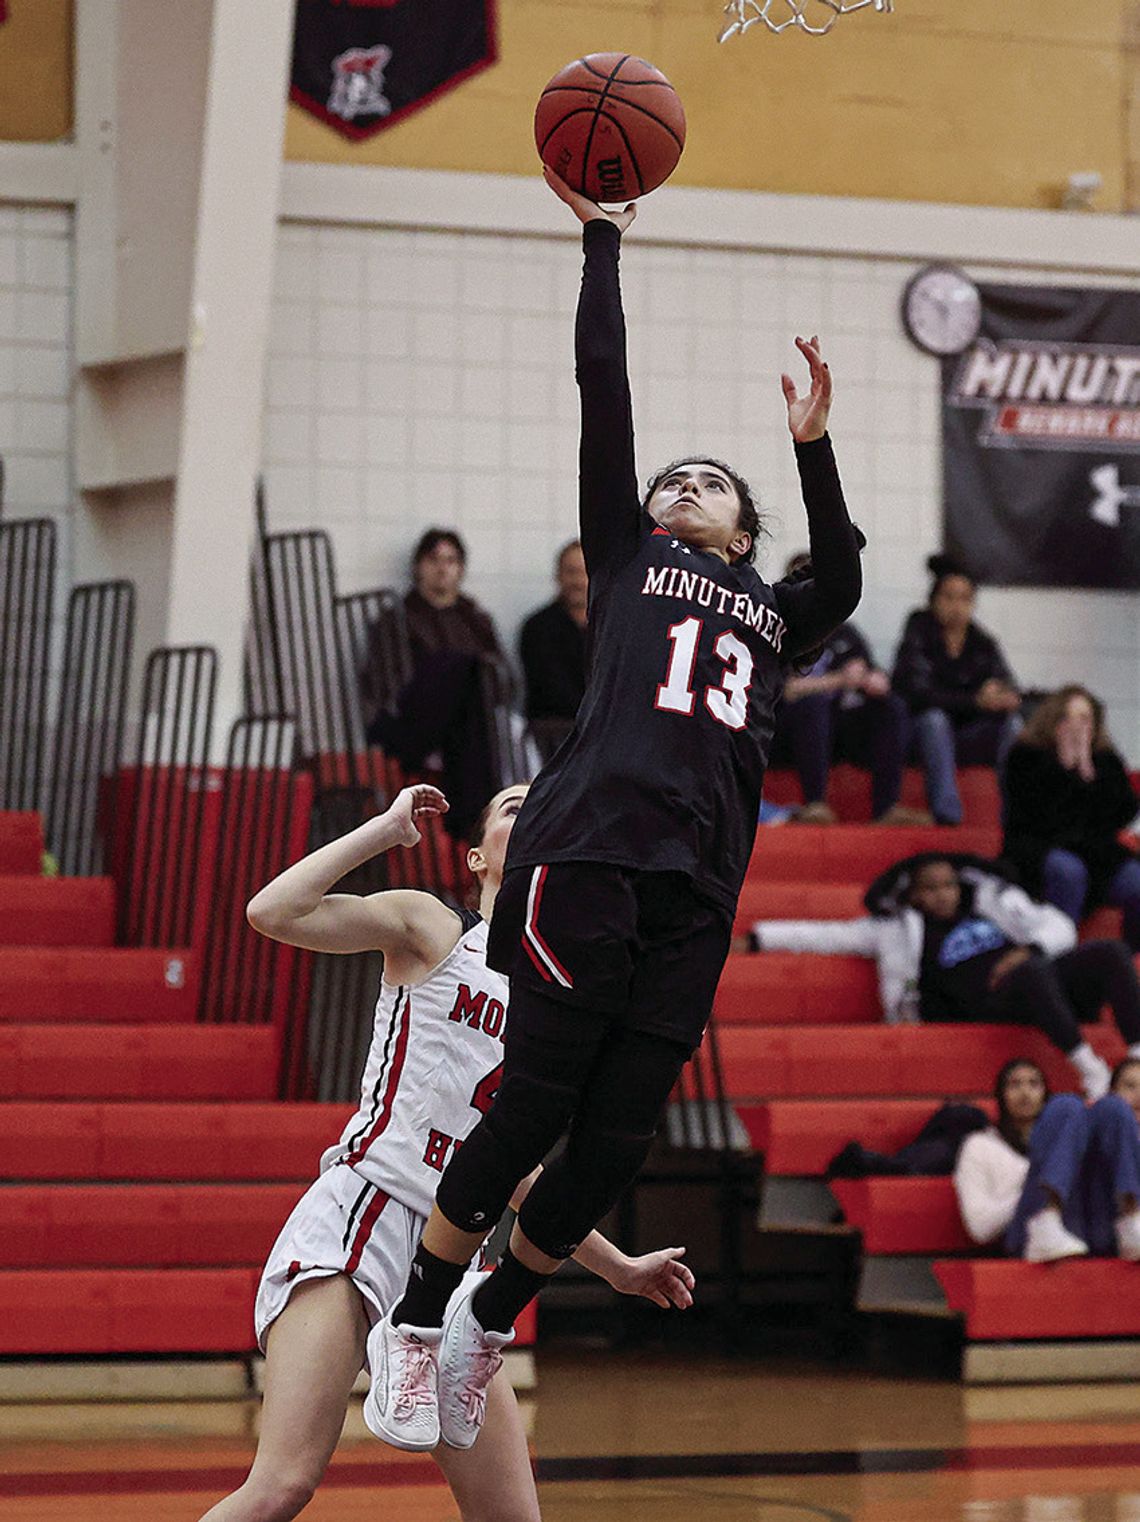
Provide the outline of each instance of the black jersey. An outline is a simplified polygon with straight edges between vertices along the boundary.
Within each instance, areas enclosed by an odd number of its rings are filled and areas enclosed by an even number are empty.
[[[506,865],[518,867],[561,861],[601,861],[644,870],[685,872],[703,895],[734,908],[752,848],[778,696],[789,658],[813,647],[855,608],[860,588],[858,553],[828,438],[796,447],[810,533],[815,579],[768,586],[750,563],[726,564],[716,555],[688,546],[655,523],[641,506],[637,484],[618,270],[620,235],[612,223],[595,219],[584,226],[585,261],[576,330],[577,377],[581,395],[580,530],[590,580],[588,680],[573,732],[532,786],[512,832]]]

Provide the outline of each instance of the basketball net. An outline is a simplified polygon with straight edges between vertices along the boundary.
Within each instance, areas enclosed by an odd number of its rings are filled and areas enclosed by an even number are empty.
[[[724,42],[759,23],[777,35],[793,26],[810,35],[817,36],[829,33],[838,17],[873,5],[876,12],[889,13],[894,9],[893,0],[729,0],[724,13],[726,18],[718,40]]]

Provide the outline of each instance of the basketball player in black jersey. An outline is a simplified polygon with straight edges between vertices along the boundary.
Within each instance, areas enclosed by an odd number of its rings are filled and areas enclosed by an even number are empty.
[[[547,183],[584,223],[585,262],[576,325],[577,378],[581,396],[580,533],[590,578],[588,684],[573,732],[534,783],[515,826],[489,939],[488,962],[511,977],[511,1020],[499,1097],[448,1167],[393,1325],[406,1336],[443,1326],[438,1378],[441,1408],[478,1407],[469,1397],[521,1309],[629,1185],[645,1158],[668,1094],[705,1027],[729,944],[735,906],[752,848],[776,704],[789,662],[816,645],[855,610],[861,586],[858,550],[826,429],[832,386],[817,340],[795,339],[812,377],[802,398],[789,375],[782,382],[808,519],[813,576],[767,585],[752,565],[759,520],[749,489],[735,470],[702,456],[679,462],[656,474],[643,503],[638,492],[619,279],[619,244],[636,208],[608,214],[546,170]],[[465,1265],[524,1177],[565,1134],[567,1144],[526,1197],[502,1263],[473,1294],[455,1292]],[[457,1442],[454,1418],[444,1436]]]

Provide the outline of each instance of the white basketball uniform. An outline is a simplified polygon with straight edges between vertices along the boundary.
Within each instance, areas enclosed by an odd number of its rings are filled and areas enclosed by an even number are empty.
[[[319,1177],[297,1204],[272,1248],[259,1287],[254,1315],[259,1346],[297,1283],[338,1273],[348,1274],[365,1299],[374,1325],[401,1294],[441,1176],[451,1156],[492,1103],[501,1078],[508,992],[507,979],[486,966],[487,923],[465,910],[460,935],[452,951],[416,986],[395,986],[382,979],[359,1107],[337,1143],[322,1155]]]

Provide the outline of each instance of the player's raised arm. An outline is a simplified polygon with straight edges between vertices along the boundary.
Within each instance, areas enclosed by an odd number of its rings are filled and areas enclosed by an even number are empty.
[[[809,364],[811,380],[808,392],[801,397],[792,378],[785,373],[781,378],[807,515],[813,575],[807,580],[778,582],[775,587],[778,606],[789,633],[783,654],[793,656],[814,647],[853,612],[861,595],[861,572],[857,532],[849,517],[827,427],[832,397],[832,381],[829,367],[822,359],[818,336],[808,341],[797,337],[796,346]]]
[[[580,537],[591,577],[612,559],[632,552],[636,545],[640,506],[634,462],[632,410],[626,359],[626,337],[619,278],[620,238],[637,214],[633,203],[620,212],[609,212],[572,190],[551,170],[543,168],[547,183],[583,223],[584,266],[575,327],[576,377],[580,391],[581,421],[579,472]]]
[[[447,811],[447,800],[437,788],[423,784],[402,789],[388,810],[289,867],[256,894],[247,907],[247,919],[254,929],[273,939],[310,950],[344,954],[371,950],[417,958],[430,965],[438,959],[439,943],[456,939],[459,918],[431,894],[399,889],[370,895],[338,894],[331,891],[335,884],[368,860],[397,846],[411,847],[421,839],[417,820]]]

